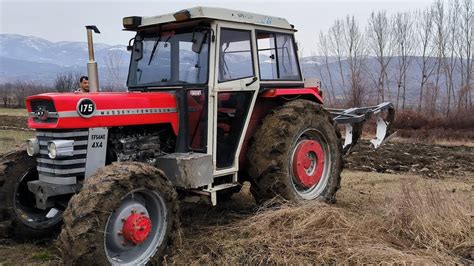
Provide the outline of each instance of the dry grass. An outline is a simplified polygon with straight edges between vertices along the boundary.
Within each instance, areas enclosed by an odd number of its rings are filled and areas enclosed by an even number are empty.
[[[408,110],[396,112],[396,119],[394,127],[398,130],[398,137],[407,138],[426,143],[435,143],[441,141],[451,141],[449,142],[462,141],[469,142],[474,140],[474,116],[472,116],[472,110],[460,113],[453,113],[448,117],[440,115],[436,116],[431,116],[426,114],[422,114]]]
[[[474,249],[471,214],[467,211],[466,204],[459,201],[439,189],[421,182],[402,185],[396,189],[392,188],[382,201],[369,200],[373,205],[365,210],[343,204],[330,205],[314,202],[296,206],[285,203],[276,207],[272,205],[260,209],[254,214],[229,224],[201,228],[199,233],[202,237],[186,238],[169,262],[180,264],[272,264],[347,263],[421,263],[425,264],[446,263],[467,263]]]
[[[463,131],[472,130],[474,126],[474,118],[471,113],[474,109],[469,111],[458,113],[453,113],[449,116],[441,115],[431,115],[408,110],[402,110],[397,112],[396,115],[395,127],[398,129],[418,129],[427,128],[431,129],[438,128],[450,130],[459,130]]]
[[[248,193],[248,186],[244,186],[244,191],[234,196],[232,202],[225,202],[213,208],[200,205],[190,205],[188,210],[183,210],[181,242],[172,255],[166,258],[167,264],[187,265],[206,264],[318,264],[322,263],[341,264],[367,263],[374,264],[412,264],[435,265],[459,264],[474,265],[473,209],[474,177],[434,180],[412,175],[396,175],[345,171],[338,203],[331,205],[315,202],[299,205],[285,203],[278,205],[271,203],[257,209]],[[53,265],[62,264],[54,247],[46,248],[32,245],[0,244],[0,264],[25,264],[29,263]]]
[[[14,149],[20,145],[23,145],[27,139],[31,138],[35,136],[35,132],[33,131],[11,130],[1,130],[0,128],[0,154],[1,154]]]
[[[27,110],[24,108],[19,109],[13,108],[0,108],[0,115],[18,116],[28,116]]]
[[[412,246],[437,252],[441,254],[457,255],[466,258],[470,257],[474,247],[473,218],[472,205],[464,206],[451,195],[442,193],[439,189],[429,187],[415,186],[415,190],[412,184],[402,184],[402,197],[398,196],[389,201],[386,217],[391,226],[389,232],[402,239],[406,239]],[[470,206],[471,210],[467,209]]]

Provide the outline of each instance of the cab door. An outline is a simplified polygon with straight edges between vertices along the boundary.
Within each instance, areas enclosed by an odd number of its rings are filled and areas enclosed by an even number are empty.
[[[217,27],[217,46],[215,58],[216,66],[214,76],[213,103],[213,116],[214,146],[213,159],[215,176],[230,174],[235,174],[238,170],[238,160],[241,147],[258,92],[259,87],[256,46],[254,38],[255,34],[253,29],[241,24],[227,23],[221,22]]]

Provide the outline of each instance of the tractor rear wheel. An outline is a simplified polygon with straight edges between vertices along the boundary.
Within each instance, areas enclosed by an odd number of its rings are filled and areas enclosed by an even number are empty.
[[[177,195],[172,185],[167,179],[163,172],[152,166],[146,164],[134,162],[112,164],[103,168],[93,175],[86,179],[82,189],[77,195],[73,196],[64,214],[64,226],[59,237],[58,245],[66,264],[103,265],[109,264],[144,265],[148,262],[160,263],[163,256],[173,244],[178,224],[178,212]]]
[[[36,158],[28,156],[25,150],[16,150],[4,155],[0,163],[0,217],[3,224],[2,235],[7,235],[19,240],[38,240],[56,237],[60,230],[62,219],[62,210],[55,208],[48,208],[44,210],[37,209],[35,196],[28,188],[27,183],[30,181],[38,180],[38,173],[36,169]]]
[[[255,134],[248,155],[249,173],[252,178],[251,191],[257,201],[263,201],[279,195],[290,201],[297,202],[319,198],[327,202],[335,202],[335,192],[340,188],[341,173],[343,164],[342,159],[342,149],[340,133],[327,111],[319,104],[306,100],[295,100],[281,106],[265,117],[260,127]]]

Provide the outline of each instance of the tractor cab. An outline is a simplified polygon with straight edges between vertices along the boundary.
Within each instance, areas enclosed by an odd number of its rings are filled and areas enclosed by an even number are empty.
[[[127,17],[123,19],[124,29],[137,32],[127,49],[132,52],[127,84],[130,92],[173,91],[176,95],[179,118],[179,130],[176,151],[180,153],[193,153],[192,158],[199,157],[200,165],[212,170],[207,179],[195,177],[176,177],[187,179],[182,183],[197,182],[193,186],[214,183],[212,178],[223,176],[225,187],[237,183],[241,150],[249,127],[251,131],[255,129],[258,117],[265,113],[262,105],[255,106],[258,96],[274,97],[276,93],[275,89],[282,89],[279,93],[295,94],[300,92],[292,92],[287,89],[304,89],[304,83],[297,55],[297,48],[294,38],[295,29],[285,19],[219,8],[197,7],[170,14],[153,17]],[[177,176],[179,164],[169,164],[179,155],[169,155],[173,158],[161,159],[168,175]],[[318,87],[306,88],[308,96],[321,103]],[[214,186],[210,186],[209,190],[214,192]],[[240,162],[244,163],[245,155]],[[252,113],[254,119],[251,123]]]

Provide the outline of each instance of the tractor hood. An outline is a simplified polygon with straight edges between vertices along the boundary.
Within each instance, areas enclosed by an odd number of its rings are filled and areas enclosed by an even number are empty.
[[[41,129],[61,129],[82,128],[105,127],[169,123],[172,127],[176,134],[178,130],[178,117],[176,99],[175,94],[170,92],[157,92],[151,93],[129,92],[121,93],[49,93],[31,96],[26,99],[26,103],[29,114],[28,125],[30,128]]]

